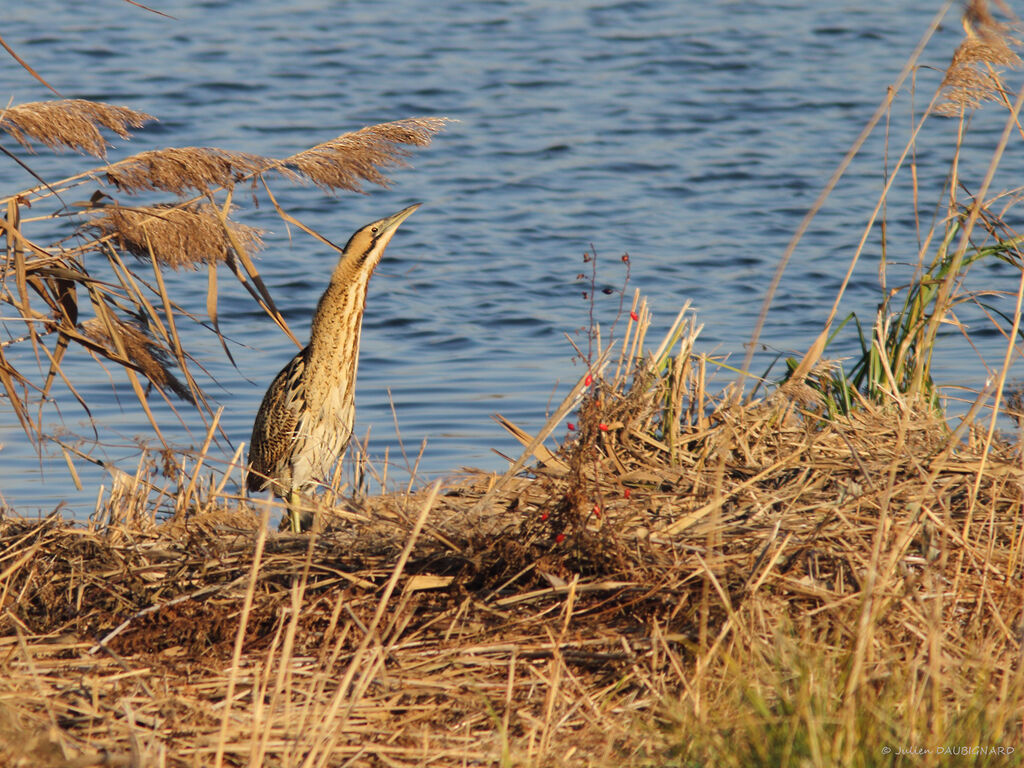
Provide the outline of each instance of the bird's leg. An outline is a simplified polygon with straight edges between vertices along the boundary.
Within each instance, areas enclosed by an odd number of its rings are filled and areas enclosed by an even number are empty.
[[[289,492],[287,501],[289,520],[290,518],[290,529],[292,533],[301,533],[301,518],[300,513],[301,495],[298,490],[293,488]]]

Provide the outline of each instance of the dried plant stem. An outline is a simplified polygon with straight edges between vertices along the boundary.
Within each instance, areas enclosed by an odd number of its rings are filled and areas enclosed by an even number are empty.
[[[952,6],[952,0],[946,0],[935,15],[892,86],[888,89],[885,97],[849,149],[799,225],[780,260],[767,291],[745,354],[732,396],[735,402],[739,402],[742,397],[747,374],[770,307],[789,261],[797,246],[813,220],[867,139],[883,116],[887,114],[894,98],[908,76],[914,71],[927,44]]]
[[[370,643],[375,639],[375,632],[387,608],[388,603],[437,497],[440,484],[435,482],[429,490],[418,517],[379,600],[371,622],[365,629],[362,640],[356,649],[319,728],[314,733],[310,750],[303,764],[303,768],[325,765],[355,704],[361,697],[381,661],[379,656],[367,663],[365,656]],[[327,724],[333,722],[345,696],[349,696],[349,705],[341,716],[341,724],[334,728],[326,729]],[[351,688],[356,672],[362,668],[363,673],[355,687]],[[317,749],[322,743],[323,749]]]
[[[1001,368],[993,384],[994,388],[991,414],[972,494],[972,498],[978,498],[979,491],[985,472],[987,460],[993,444],[1003,393],[1012,362],[1019,354],[1015,343],[1021,327],[1021,318],[1024,307],[1024,271],[1019,280],[1012,326],[1009,334]],[[961,534],[965,539],[969,536],[973,515],[969,514],[966,519]]]
[[[249,572],[248,583],[238,623],[224,703],[224,710],[221,721],[220,730],[214,761],[215,768],[220,768],[223,762],[227,738],[227,734],[237,677],[240,668],[242,652],[250,613],[253,603],[258,574],[266,540],[270,516],[270,505],[264,505],[262,509],[255,547]]]
[[[962,227],[958,246],[949,265],[947,278],[940,283],[935,301],[936,307],[943,308],[948,306],[953,286],[960,273],[960,268],[970,243],[970,238],[985,203],[987,194],[1006,148],[1011,134],[1018,121],[1019,114],[1024,103],[1024,86],[1018,92],[1012,108],[1004,124],[1004,128],[990,161],[988,168]],[[944,312],[936,311],[931,314],[924,332],[925,347],[930,350],[934,344],[939,324],[944,316]],[[914,378],[911,390],[912,394],[921,390],[925,373],[925,366],[923,360],[919,360],[914,372]]]

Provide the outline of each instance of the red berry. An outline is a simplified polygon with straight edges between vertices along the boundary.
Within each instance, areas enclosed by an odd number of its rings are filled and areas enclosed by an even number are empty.
[[[593,508],[592,513],[595,517],[600,517],[600,509],[599,507],[596,503]]]
[[[624,498],[630,498],[631,492],[630,488],[625,488],[623,494]]]
[[[591,374],[587,374],[584,381],[584,385],[588,387],[593,383],[593,379]]]
[[[549,513],[547,512],[543,512],[540,516],[541,521],[545,521],[549,518]]]
[[[630,319],[634,321],[638,321],[638,315],[635,311],[631,311],[630,314]]]
[[[598,426],[601,431],[608,431],[609,428],[607,424],[601,423]]]
[[[622,263],[629,263],[630,259],[628,253],[624,253],[621,258]]]
[[[575,430],[575,424],[571,422],[570,421],[567,425],[568,430],[572,431]]]
[[[556,535],[556,541],[557,543],[561,543],[564,541],[565,537],[564,533],[560,533]]]

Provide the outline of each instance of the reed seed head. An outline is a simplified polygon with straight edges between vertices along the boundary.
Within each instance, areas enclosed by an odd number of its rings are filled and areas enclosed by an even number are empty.
[[[1000,75],[1000,68],[1020,68],[1022,61],[1015,49],[1020,46],[1021,41],[1012,35],[1010,26],[999,22],[992,15],[986,0],[971,0],[966,7],[963,19],[965,38],[955,51],[940,87],[941,97],[933,111],[938,115],[957,116],[963,111],[977,108],[987,101],[1001,101],[1008,104],[1005,86]]]
[[[233,186],[236,182],[268,168],[275,161],[257,155],[228,151],[216,148],[190,147],[172,148],[141,152],[112,166],[106,172],[107,180],[121,191],[129,193],[159,190],[181,195],[191,190],[202,193],[208,192],[211,188]]]
[[[405,166],[410,151],[402,145],[423,146],[429,144],[432,136],[445,126],[446,118],[428,118],[407,119],[371,126],[345,134],[283,159],[213,148],[195,147],[168,148],[143,152],[111,165],[106,171],[107,180],[121,191],[129,193],[160,190],[180,195],[191,190],[204,194],[217,187],[229,187],[274,169],[292,181],[308,180],[326,191],[347,190],[361,192],[364,181],[387,187],[390,182],[381,168]]]
[[[103,159],[106,155],[107,143],[99,129],[104,128],[124,139],[130,138],[129,128],[137,128],[156,118],[148,114],[127,108],[87,100],[74,99],[29,103],[12,106],[0,112],[0,127],[26,148],[31,150],[33,140],[55,150],[67,147]]]
[[[93,218],[90,225],[103,236],[113,236],[122,247],[140,259],[154,258],[160,263],[175,269],[186,267],[196,269],[199,264],[224,261],[234,254],[235,243],[249,250],[257,250],[262,246],[261,231],[235,222],[225,222],[217,208],[207,203],[191,203],[182,205],[159,205],[144,207],[111,206],[100,209],[101,213]]]
[[[280,171],[288,176],[307,179],[326,191],[346,190],[362,192],[361,182],[366,181],[386,187],[390,183],[382,168],[406,166],[410,151],[401,145],[424,146],[429,144],[432,136],[443,128],[449,120],[429,117],[408,119],[374,125],[341,136],[284,159]]]

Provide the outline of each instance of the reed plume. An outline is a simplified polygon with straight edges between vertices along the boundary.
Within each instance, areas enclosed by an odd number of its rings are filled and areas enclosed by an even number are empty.
[[[956,116],[967,110],[979,108],[986,101],[1008,102],[1000,68],[1019,68],[1022,62],[1015,50],[1022,42],[1011,34],[1012,27],[996,20],[990,11],[986,0],[970,0],[963,16],[965,38],[955,51],[940,86],[941,96],[933,111],[939,115]]]
[[[405,160],[412,153],[400,145],[425,146],[429,144],[432,136],[443,128],[448,119],[430,117],[407,119],[365,127],[357,131],[345,134],[284,159],[281,168],[283,173],[295,172],[326,191],[345,190],[362,192],[361,180],[387,187],[391,181],[379,169],[387,167],[402,167],[407,165]]]
[[[140,259],[154,258],[160,263],[175,269],[186,267],[196,269],[200,263],[221,262],[235,254],[235,242],[248,250],[258,250],[262,245],[261,230],[222,219],[218,208],[208,203],[193,203],[185,205],[171,205],[165,204],[143,207],[106,206],[89,224],[104,237],[113,237],[121,247]]]
[[[127,108],[88,100],[74,99],[29,103],[12,106],[0,112],[0,127],[27,149],[32,149],[31,139],[55,150],[69,148],[104,159],[108,145],[99,129],[104,128],[124,139],[130,138],[129,128],[137,128],[156,118],[148,114]]]
[[[281,159],[214,148],[195,147],[169,148],[143,152],[111,165],[105,172],[106,180],[125,193],[160,190],[180,195],[190,190],[204,194],[217,187],[228,188],[273,169],[293,181],[309,180],[325,191],[344,190],[362,192],[361,181],[388,187],[389,180],[381,168],[405,166],[411,152],[401,145],[422,146],[429,144],[432,135],[443,128],[447,120],[442,118],[411,118],[367,127],[347,133],[286,158]]]
[[[181,195],[191,190],[203,193],[215,187],[229,187],[238,181],[266,169],[274,161],[256,155],[213,148],[193,147],[172,148],[142,152],[111,166],[106,173],[107,180],[121,191],[129,193],[159,190]]]

